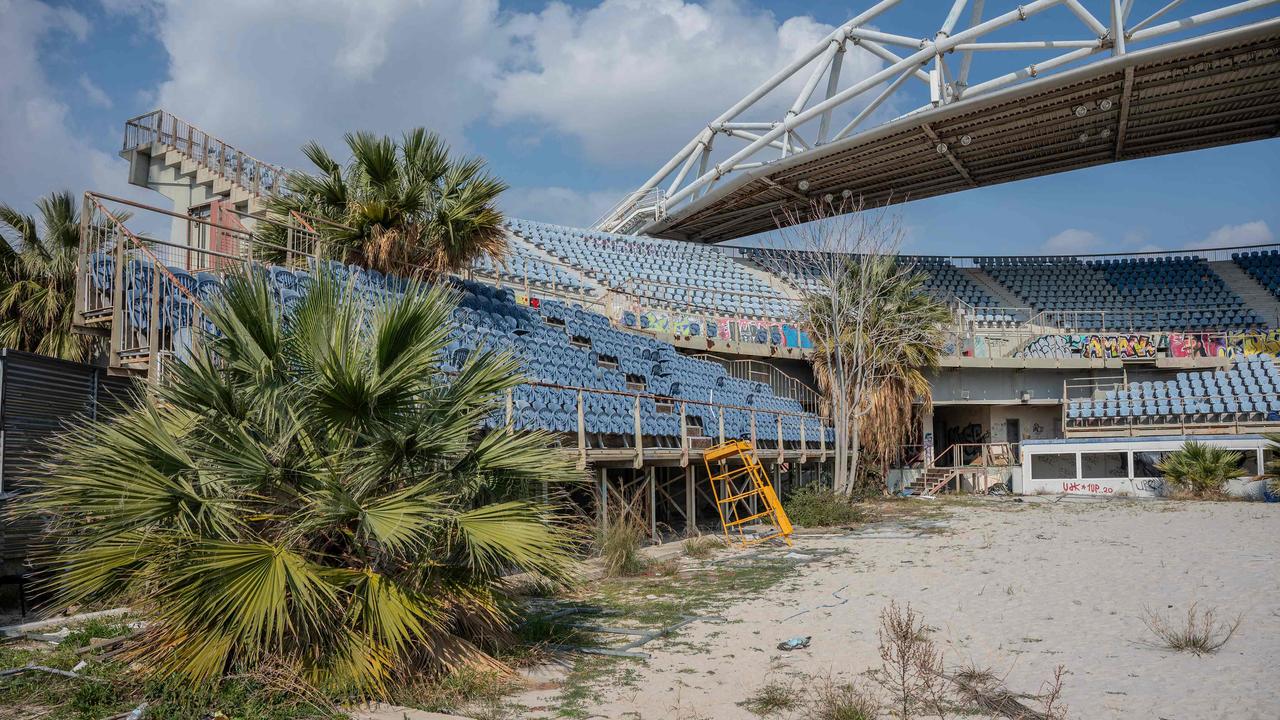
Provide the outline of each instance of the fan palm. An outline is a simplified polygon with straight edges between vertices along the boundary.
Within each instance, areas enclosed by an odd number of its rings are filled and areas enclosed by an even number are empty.
[[[94,347],[93,338],[73,333],[74,299],[80,220],[74,197],[68,192],[57,192],[36,201],[40,221],[7,205],[0,205],[0,346],[72,360],[89,360]]]
[[[455,158],[440,137],[419,127],[406,133],[400,141],[366,132],[349,133],[344,137],[351,158],[345,167],[315,141],[301,148],[315,168],[315,174],[292,172],[286,183],[286,191],[269,202],[270,211],[284,219],[293,211],[323,220],[315,227],[337,252],[378,270],[405,275],[436,275],[464,270],[486,254],[498,260],[507,252],[502,215],[496,208],[497,198],[508,186],[488,173],[484,161],[477,158]],[[266,234],[284,232],[279,226],[267,227]],[[282,237],[268,238],[283,246]]]
[[[883,465],[888,462],[910,432],[914,403],[923,402],[926,411],[931,403],[930,387],[924,371],[937,365],[943,343],[943,329],[951,317],[948,308],[925,291],[926,275],[899,265],[892,256],[851,257],[831,287],[807,294],[800,313],[816,347],[811,360],[819,387],[829,398],[841,391],[834,362],[846,363],[845,378],[859,376],[862,381],[844,383],[851,416],[852,463],[860,451]],[[830,317],[838,313],[858,315],[854,322]]]
[[[533,488],[573,478],[572,464],[543,433],[482,432],[485,420],[500,412],[505,392],[522,381],[512,355],[475,351],[453,376],[439,370],[451,328],[454,290],[414,283],[405,295],[371,307],[348,301],[346,288],[325,277],[283,318],[264,279],[234,275],[207,311],[220,333],[202,338],[188,358],[175,364],[167,383],[122,416],[77,428],[58,442],[58,457],[31,499],[33,511],[52,515],[50,589],[54,603],[128,602],[154,619],[131,653],[156,673],[202,684],[263,663],[283,663],[320,688],[378,697],[416,673],[491,661],[492,641],[503,635],[508,617],[499,577],[517,569],[554,581],[567,576],[571,536],[548,506],[529,501]]]
[[[1169,454],[1155,467],[1170,481],[1192,495],[1199,497],[1219,495],[1227,481],[1240,475],[1242,456],[1240,452],[1188,440],[1180,450]]]

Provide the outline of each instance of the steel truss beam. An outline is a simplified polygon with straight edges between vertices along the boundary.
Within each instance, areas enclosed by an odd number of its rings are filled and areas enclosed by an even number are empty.
[[[1130,53],[1196,45],[1197,40],[1224,34],[1207,32],[1204,26],[1280,4],[1280,0],[1241,0],[1177,20],[1168,20],[1183,0],[1095,0],[1104,12],[1096,16],[1079,0],[1034,0],[1020,4],[998,0],[1010,9],[984,20],[985,0],[956,0],[942,5],[947,13],[931,38],[896,32],[871,24],[902,0],[881,0],[836,29],[711,122],[643,184],[596,223],[598,229],[623,232],[662,232],[671,236],[689,235],[665,230],[698,209],[731,196],[739,187],[738,176],[762,177],[774,172],[758,202],[775,204],[783,197],[803,201],[833,189],[783,177],[780,169],[801,166],[809,158],[823,158],[880,130],[867,125],[877,110],[902,93],[908,79],[922,81],[930,88],[930,102],[880,127],[907,119],[938,148],[947,146],[938,122],[955,103],[967,104],[1014,85],[1043,83],[1070,64],[1075,72]],[[1077,21],[1084,37],[984,41],[989,36],[1021,23],[1033,29],[1035,16],[1059,6]],[[1123,151],[1132,134],[1133,67],[1124,70],[1124,89],[1114,98],[1116,120],[1104,135],[1116,161],[1129,156]],[[1053,54],[1042,61],[971,82],[974,54],[988,56],[1042,50]],[[884,65],[866,77],[841,77],[847,54],[861,51],[876,57]],[[969,188],[981,184],[971,165],[951,148],[938,151]],[[854,118],[833,134],[833,115],[843,109]],[[1277,22],[1275,18],[1237,26],[1226,31],[1254,28]],[[710,222],[702,227],[745,228],[741,222]],[[779,103],[783,86],[800,87],[799,92]],[[969,26],[956,31],[966,13]],[[948,62],[946,55],[959,52],[961,58]],[[1136,5],[1151,5],[1132,16]],[[716,149],[725,158],[712,162]]]

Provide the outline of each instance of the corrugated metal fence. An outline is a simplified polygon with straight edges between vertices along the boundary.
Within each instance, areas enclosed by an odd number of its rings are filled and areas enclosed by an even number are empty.
[[[30,541],[37,529],[37,521],[29,519],[14,523],[3,519],[8,508],[21,500],[22,492],[41,471],[41,464],[49,458],[47,444],[55,435],[73,424],[110,415],[131,401],[135,382],[128,378],[108,376],[104,368],[6,349],[0,349],[0,576],[20,573]]]

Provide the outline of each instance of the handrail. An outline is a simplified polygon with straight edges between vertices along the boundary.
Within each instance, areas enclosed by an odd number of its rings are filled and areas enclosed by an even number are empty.
[[[251,247],[235,252],[137,236],[104,204],[104,200],[145,208],[139,203],[88,192],[84,196],[81,246],[77,271],[77,323],[86,329],[92,319],[110,317],[111,353],[113,367],[139,367],[144,359],[153,382],[162,379],[161,357],[179,351],[184,342],[199,343],[207,315],[206,306],[194,289],[189,289],[168,266],[173,264],[194,272],[190,256],[199,254],[201,266],[224,269],[233,265],[246,266],[253,262],[253,246],[274,247],[241,228],[228,226],[200,218],[190,218],[158,209],[162,214],[180,217],[193,224],[232,233]],[[713,391],[710,400],[673,397],[641,390],[613,390],[526,380],[523,384],[577,392],[580,399],[589,394],[630,397],[636,408],[636,447],[643,451],[638,412],[641,400],[680,405],[682,452],[692,450],[685,413],[689,406],[715,408],[720,424],[725,422],[725,411],[739,411],[749,415],[752,439],[773,440],[769,424],[775,422],[779,456],[783,454],[785,444],[795,440],[784,440],[783,420],[800,419],[800,457],[819,448],[825,453],[828,420],[815,413],[747,406],[715,401]],[[109,289],[93,278],[96,262],[110,256],[113,276]],[[191,309],[183,321],[176,320],[173,296],[182,296]],[[807,438],[805,425],[816,421],[820,437]],[[580,417],[577,429],[582,447],[587,425]],[[147,292],[138,302],[129,300],[131,289]],[[178,335],[178,327],[190,328],[190,340],[183,341]],[[757,431],[757,419],[766,417],[764,429]],[[105,217],[105,225],[94,224],[92,217]],[[138,275],[137,267],[147,268],[146,274]],[[220,266],[215,259],[228,261]]]
[[[158,109],[126,120],[122,151],[132,150],[149,143],[158,143],[182,152],[203,167],[215,172],[255,195],[279,195],[284,191],[283,183],[288,174],[284,168],[258,159],[232,146],[225,141],[162,109]]]

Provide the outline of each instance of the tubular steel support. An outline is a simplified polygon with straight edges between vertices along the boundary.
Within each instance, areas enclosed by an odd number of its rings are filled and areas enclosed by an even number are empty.
[[[707,197],[733,192],[733,177],[782,161],[792,164],[832,143],[847,141],[866,131],[873,112],[891,98],[920,93],[917,85],[906,87],[905,78],[914,77],[930,85],[935,107],[910,99],[889,106],[917,107],[920,123],[931,123],[930,115],[952,103],[1021,82],[1033,82],[1063,68],[1132,53],[1134,44],[1143,44],[1142,51],[1163,47],[1153,42],[1178,33],[1171,45],[1188,41],[1187,33],[1206,33],[1206,25],[1277,4],[1280,0],[1220,1],[1219,7],[1182,19],[1170,20],[1182,0],[1169,1],[1134,24],[1129,21],[1136,0],[1105,0],[1105,14],[1096,15],[1079,0],[997,0],[1003,11],[983,21],[984,0],[956,0],[935,4],[942,10],[934,27],[894,32],[876,19],[901,0],[882,0],[837,28],[712,121],[638,189],[596,224],[600,230],[650,229],[694,203],[704,205]],[[1087,37],[1074,39],[1044,37],[1047,28],[1035,16],[1060,5]],[[974,83],[970,79],[974,52],[1011,58],[1012,69],[998,70]],[[846,54],[859,51],[882,63],[879,68],[859,76],[848,71]],[[731,146],[712,163],[712,139],[720,133]],[[1020,53],[1064,51],[1027,66]],[[1031,36],[1021,40],[1005,40],[1012,26],[1024,27]],[[958,64],[948,64],[944,56],[959,51]],[[846,123],[842,131],[830,134],[834,122]],[[651,193],[665,182],[661,196],[651,201]],[[885,45],[906,49],[903,56],[888,49]],[[825,92],[816,91],[825,76]],[[780,155],[760,153],[767,149],[779,151]],[[794,95],[779,97],[789,87]],[[960,19],[968,14],[967,28]]]

